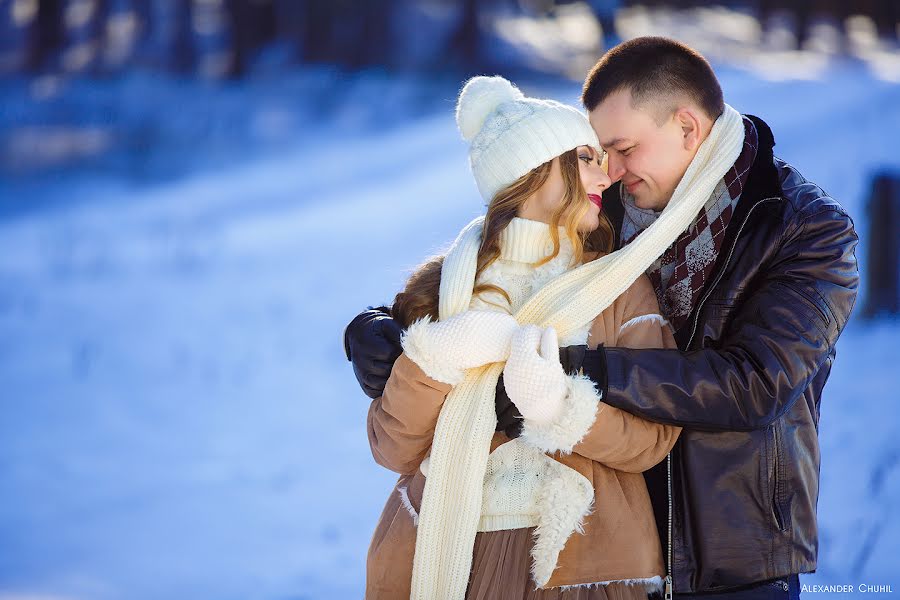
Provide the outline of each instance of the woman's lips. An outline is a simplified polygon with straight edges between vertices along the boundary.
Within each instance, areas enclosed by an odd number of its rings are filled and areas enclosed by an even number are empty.
[[[588,199],[597,206],[602,209],[602,198],[600,195],[594,194],[588,194]]]

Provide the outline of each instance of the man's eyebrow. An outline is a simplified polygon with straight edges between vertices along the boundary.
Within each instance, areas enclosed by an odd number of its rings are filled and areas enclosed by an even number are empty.
[[[627,140],[627,138],[618,137],[608,142],[601,142],[601,145],[603,148],[607,148],[615,146],[620,143]]]

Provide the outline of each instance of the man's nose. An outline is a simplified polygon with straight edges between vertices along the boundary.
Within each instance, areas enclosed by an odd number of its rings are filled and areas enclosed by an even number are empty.
[[[624,167],[624,161],[617,157],[615,152],[610,152],[608,155],[608,173],[611,183],[619,181],[623,176],[626,171]]]

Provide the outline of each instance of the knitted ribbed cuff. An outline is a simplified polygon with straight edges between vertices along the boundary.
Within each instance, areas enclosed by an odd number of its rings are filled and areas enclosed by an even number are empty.
[[[567,391],[561,414],[551,422],[542,423],[526,418],[523,422],[521,440],[544,452],[561,452],[565,454],[571,453],[573,449],[585,436],[593,425],[597,415],[600,398],[591,379],[582,375],[567,376]]]

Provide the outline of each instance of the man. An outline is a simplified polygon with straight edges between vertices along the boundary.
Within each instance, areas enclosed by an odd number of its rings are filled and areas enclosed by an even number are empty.
[[[745,116],[744,151],[689,228],[648,270],[663,312],[674,329],[679,350],[603,348],[561,350],[568,368],[580,367],[596,383],[606,403],[654,421],[684,426],[681,438],[666,461],[646,474],[669,570],[665,595],[713,594],[714,598],[799,597],[799,574],[816,570],[819,455],[817,431],[821,393],[835,356],[835,344],[850,315],[857,291],[856,235],[850,218],[839,204],[790,165],[773,156],[774,136],[762,119]],[[617,246],[626,245],[652,224],[668,201],[724,106],[722,92],[710,65],[692,49],[666,38],[645,37],[628,41],[610,50],[594,67],[585,82],[582,100],[603,146],[609,153],[609,175],[620,184],[605,194],[604,208],[617,234]],[[357,375],[367,393],[378,395],[397,352],[397,327],[378,310],[364,312],[348,326],[345,341]],[[515,405],[498,385],[498,427],[515,436]]]

